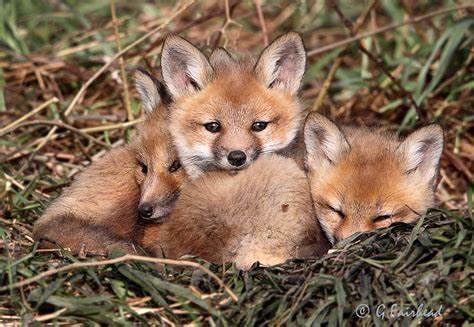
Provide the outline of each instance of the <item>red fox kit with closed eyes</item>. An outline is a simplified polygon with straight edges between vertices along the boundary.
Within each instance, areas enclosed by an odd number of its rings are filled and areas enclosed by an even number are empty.
[[[139,71],[136,74],[136,84],[147,114],[145,122],[137,127],[137,134],[128,146],[112,150],[85,170],[45,211],[35,224],[34,231],[34,238],[56,243],[77,253],[82,250],[98,254],[105,254],[114,247],[129,252],[133,250],[131,243],[138,219],[161,221],[170,213],[178,196],[182,184],[186,177],[184,170],[180,169],[180,165],[168,131],[166,122],[167,110],[162,102],[168,100],[162,85],[148,73]]]
[[[257,61],[233,59],[223,48],[215,50],[209,60],[195,47],[187,41],[177,36],[170,36],[164,42],[161,61],[163,79],[173,99],[170,110],[170,130],[183,165],[191,178],[197,178],[203,171],[218,170],[238,170],[246,167],[261,154],[282,151],[290,145],[301,127],[303,112],[296,95],[305,69],[305,51],[300,36],[295,33],[288,33],[277,39],[264,50]]]
[[[435,124],[420,128],[401,141],[394,135],[364,128],[339,127],[334,123],[320,114],[312,113],[305,123],[304,136],[307,152],[306,161],[310,185],[316,213],[325,232],[332,243],[347,237],[356,232],[389,226],[393,222],[412,222],[434,205],[434,193],[441,154],[443,149],[443,132],[441,127]]]

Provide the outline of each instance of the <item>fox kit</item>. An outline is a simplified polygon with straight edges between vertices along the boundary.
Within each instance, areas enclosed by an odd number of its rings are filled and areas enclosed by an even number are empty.
[[[206,173],[185,186],[170,217],[161,225],[148,226],[144,229],[141,244],[153,254],[173,258],[178,258],[186,254],[192,254],[213,262],[235,262],[237,267],[247,269],[256,261],[266,265],[275,265],[291,258],[300,257],[319,256],[327,252],[329,243],[322,232],[314,213],[307,180],[304,173],[297,165],[294,160],[273,154],[263,156],[248,168],[235,174],[223,171]]]
[[[434,205],[434,194],[440,159],[443,148],[443,131],[439,125],[430,125],[419,129],[407,137],[404,141],[400,141],[393,135],[363,128],[340,127],[320,114],[314,113],[307,118],[304,131],[304,139],[307,150],[307,169],[316,213],[325,232],[332,243],[359,231],[365,231],[388,226],[394,222],[412,222]]]
[[[216,170],[236,170],[245,168],[261,154],[282,151],[291,145],[302,123],[303,111],[296,96],[305,68],[305,51],[300,36],[295,33],[289,33],[277,39],[264,50],[257,61],[249,60],[235,60],[224,49],[218,49],[213,52],[208,60],[203,53],[187,41],[177,36],[169,36],[164,43],[161,60],[163,79],[173,99],[170,111],[170,130],[183,166],[191,178],[197,178],[203,171]]]
[[[82,250],[98,254],[104,254],[114,247],[128,252],[132,251],[131,241],[139,217],[145,220],[160,221],[170,213],[178,196],[182,184],[186,177],[184,170],[180,168],[180,164],[168,133],[166,121],[167,111],[161,100],[168,101],[162,85],[154,78],[145,72],[137,71],[136,82],[147,116],[143,124],[137,127],[137,134],[130,144],[122,148],[112,150],[85,170],[46,210],[36,223],[34,229],[34,239],[55,242],[77,253]]]

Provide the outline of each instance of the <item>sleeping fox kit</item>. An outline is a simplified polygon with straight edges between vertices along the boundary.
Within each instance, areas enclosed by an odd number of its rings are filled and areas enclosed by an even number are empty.
[[[53,241],[78,253],[84,246],[87,251],[104,254],[113,247],[128,252],[134,251],[132,243],[136,243],[154,255],[176,259],[188,253],[215,262],[234,261],[239,268],[247,269],[256,261],[269,265],[280,263],[290,258],[319,256],[327,252],[329,245],[354,233],[387,226],[396,221],[411,222],[433,205],[435,184],[443,143],[443,134],[440,126],[432,125],[419,129],[402,141],[390,134],[364,128],[340,127],[320,114],[311,113],[303,126],[305,115],[296,95],[304,72],[305,53],[301,39],[296,33],[288,33],[277,39],[265,49],[257,60],[238,60],[222,49],[216,49],[208,59],[192,44],[177,36],[169,36],[164,43],[161,62],[164,85],[145,71],[136,72],[136,84],[148,116],[130,145],[112,151],[84,171],[45,212],[35,225],[34,238]],[[139,217],[153,223],[140,224]],[[298,149],[298,134],[303,141]]]
[[[136,76],[136,84],[147,115],[145,120],[137,129],[137,134],[128,146],[112,150],[85,170],[46,210],[36,223],[34,229],[34,239],[48,240],[70,249],[74,252],[85,251],[92,253],[105,254],[112,248],[118,248],[128,252],[132,251],[131,243],[138,218],[157,221],[164,219],[170,212],[177,198],[182,184],[186,180],[186,175],[180,164],[168,131],[166,121],[167,111],[166,104],[167,98],[162,85],[152,76],[145,72],[137,71]]]
[[[434,205],[434,194],[440,159],[443,148],[443,132],[440,126],[434,124],[418,129],[401,142],[394,135],[364,128],[345,127],[341,128],[320,114],[312,113],[307,119],[304,131],[304,140],[306,145],[308,177],[316,214],[326,234],[332,243],[347,237],[358,231],[365,231],[388,226],[394,222],[413,222]]]

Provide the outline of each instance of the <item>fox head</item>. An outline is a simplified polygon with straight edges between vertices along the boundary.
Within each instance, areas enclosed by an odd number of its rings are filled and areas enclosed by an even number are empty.
[[[145,121],[137,129],[137,134],[130,146],[136,154],[136,169],[135,174],[137,182],[141,190],[140,201],[138,209],[139,215],[142,219],[158,221],[166,217],[171,211],[179,195],[181,186],[186,179],[186,174],[182,168],[168,130],[167,121],[167,109],[170,99],[165,87],[152,75],[139,69],[135,74],[135,84],[141,99],[146,116]]]
[[[343,239],[358,231],[365,231],[388,226],[394,222],[412,222],[434,205],[434,193],[443,146],[443,131],[439,125],[431,125],[418,129],[401,142],[393,135],[363,128],[340,128],[334,123],[320,114],[314,113],[307,118],[304,130],[304,136],[307,153],[306,164],[316,213],[321,224],[331,242]]]
[[[233,170],[245,168],[262,153],[276,152],[285,148],[292,142],[301,125],[303,112],[296,96],[305,68],[305,52],[301,38],[295,33],[289,33],[277,39],[264,50],[257,61],[238,61],[222,48],[216,49],[208,60],[204,54],[186,40],[174,35],[167,38],[164,43],[161,60],[163,78],[172,98],[169,127],[183,165],[192,179],[198,176],[204,171],[220,169]]]

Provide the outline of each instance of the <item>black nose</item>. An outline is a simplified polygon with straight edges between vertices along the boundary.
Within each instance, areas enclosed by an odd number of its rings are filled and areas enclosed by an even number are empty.
[[[232,151],[229,153],[227,158],[229,163],[233,166],[238,167],[243,165],[246,161],[246,154],[242,151],[238,150],[236,151]]]
[[[147,219],[151,217],[153,213],[153,206],[149,203],[144,203],[138,206],[140,207],[138,208],[139,212],[141,218],[143,218]]]

